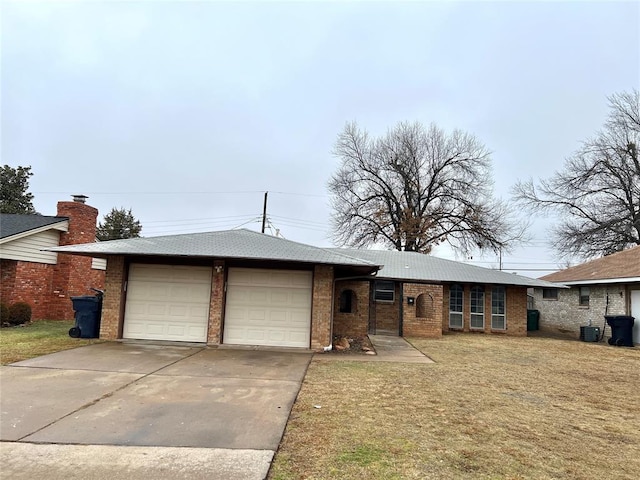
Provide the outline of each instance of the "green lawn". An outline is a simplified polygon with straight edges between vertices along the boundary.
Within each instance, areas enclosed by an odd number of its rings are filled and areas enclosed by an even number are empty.
[[[366,362],[313,360],[295,404],[269,476],[270,480],[327,479],[585,479],[636,479],[640,468],[640,348],[617,348],[606,345],[545,338],[519,338],[487,335],[455,334],[436,340],[413,340],[414,345],[435,360],[435,364],[411,364]]]
[[[60,321],[45,320],[18,327],[9,327],[0,329],[0,364],[3,365],[59,351],[99,342],[95,339],[75,339],[68,336],[69,329],[74,325],[74,321]]]

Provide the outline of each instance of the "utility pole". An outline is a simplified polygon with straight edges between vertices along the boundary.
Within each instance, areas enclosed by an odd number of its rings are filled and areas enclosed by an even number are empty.
[[[502,247],[499,247],[499,271],[502,271],[503,267],[502,258]]]
[[[266,191],[264,195],[263,215],[262,218],[262,226],[261,233],[265,233],[266,222],[267,204],[268,191]]]

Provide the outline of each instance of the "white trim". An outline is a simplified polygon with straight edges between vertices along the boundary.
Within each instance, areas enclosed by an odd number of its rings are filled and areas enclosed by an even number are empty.
[[[32,235],[53,229],[65,232],[68,232],[69,221],[67,220],[62,221],[47,225],[37,228],[28,230],[17,234],[0,239],[0,244],[2,244]],[[52,250],[47,249],[48,252]]]
[[[627,278],[604,279],[585,280],[577,281],[567,281],[557,282],[557,286],[566,286],[589,285],[610,284],[627,283],[631,283],[640,282],[640,277],[625,277]],[[556,283],[555,281],[550,283]],[[545,287],[539,287],[542,288],[547,288]]]

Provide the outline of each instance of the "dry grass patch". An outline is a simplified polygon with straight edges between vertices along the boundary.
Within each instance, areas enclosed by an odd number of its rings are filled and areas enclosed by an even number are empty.
[[[414,345],[435,360],[436,364],[409,364],[318,360],[312,363],[295,405],[270,475],[271,480],[336,478],[353,479],[595,479],[635,479],[640,471],[640,349],[616,348],[605,345],[543,338],[522,338],[464,334],[446,336],[439,340],[413,340]]]
[[[69,329],[74,325],[73,321],[43,321],[34,322],[20,327],[9,327],[0,329],[0,364],[3,365],[59,351],[99,342],[99,340],[91,339],[76,339],[68,336]]]

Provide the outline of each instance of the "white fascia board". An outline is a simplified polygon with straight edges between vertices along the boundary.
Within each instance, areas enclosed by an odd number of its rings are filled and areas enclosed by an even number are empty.
[[[6,243],[22,238],[50,230],[58,230],[64,232],[68,232],[69,223],[68,219],[63,221],[47,225],[16,234],[12,236],[7,237],[0,239],[0,244]]]
[[[588,280],[576,281],[568,281],[558,282],[558,286],[565,285],[571,286],[588,285],[610,284],[629,283],[640,283],[640,277],[629,277],[625,278],[603,279]]]

